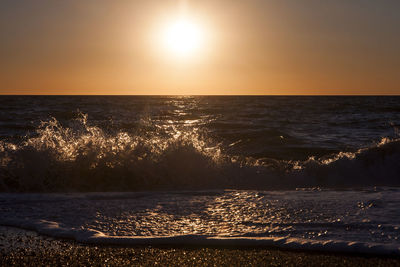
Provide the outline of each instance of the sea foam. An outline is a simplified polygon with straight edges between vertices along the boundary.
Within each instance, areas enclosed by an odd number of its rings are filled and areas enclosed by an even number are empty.
[[[274,247],[290,249],[387,255],[400,256],[399,230],[400,220],[397,208],[400,203],[400,190],[392,188],[383,188],[364,191],[331,191],[311,190],[289,191],[192,191],[124,193],[46,194],[0,194],[0,224],[32,230],[42,234],[59,238],[71,239],[88,244],[129,245],[227,246],[244,247]]]
[[[160,127],[145,120],[135,134],[120,131],[109,133],[96,126],[89,125],[86,114],[81,114],[79,118],[70,122],[68,126],[63,126],[54,118],[41,124],[33,135],[27,136],[18,142],[0,141],[0,190],[25,192],[34,191],[60,192],[64,191],[129,191],[179,188],[184,189],[236,188],[241,189],[261,188],[268,189],[293,189],[299,187],[341,187],[400,186],[400,164],[400,140],[385,138],[367,147],[351,151],[330,154],[320,157],[311,156],[306,160],[280,160],[272,158],[246,156],[232,153],[230,146],[226,147],[195,127]]]

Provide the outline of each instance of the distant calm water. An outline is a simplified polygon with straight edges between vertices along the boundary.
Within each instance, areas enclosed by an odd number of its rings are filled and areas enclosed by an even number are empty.
[[[73,237],[84,242],[127,243],[176,242],[181,243],[256,242],[279,246],[344,251],[356,251],[369,253],[400,254],[400,214],[397,208],[400,203],[400,145],[398,128],[400,124],[400,97],[341,97],[223,96],[166,97],[148,96],[0,96],[0,190],[13,193],[0,193],[0,223],[34,229],[57,236]],[[70,193],[101,191],[143,191],[147,193]],[[16,192],[43,192],[40,194],[21,194]],[[142,238],[154,236],[169,237],[165,239]]]

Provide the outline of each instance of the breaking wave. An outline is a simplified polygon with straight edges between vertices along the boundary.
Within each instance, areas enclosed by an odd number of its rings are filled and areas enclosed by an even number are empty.
[[[135,133],[119,131],[113,133],[107,132],[99,127],[90,125],[85,114],[80,114],[79,118],[71,121],[66,127],[54,118],[41,124],[34,135],[27,136],[20,142],[0,141],[0,190],[22,192],[33,191],[48,192],[71,191],[120,191],[215,188],[260,189],[292,189],[300,187],[332,187],[336,188],[378,186],[400,186],[400,139],[383,138],[380,142],[353,152],[342,152],[321,157],[310,157],[304,161],[279,160],[270,158],[255,158],[229,154],[228,149],[202,132],[198,128],[185,126],[179,127],[175,125],[165,128],[157,125],[148,120],[143,120]]]

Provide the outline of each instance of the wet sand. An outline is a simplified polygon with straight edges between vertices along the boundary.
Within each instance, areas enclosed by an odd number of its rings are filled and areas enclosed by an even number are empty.
[[[352,255],[283,250],[271,248],[231,248],[191,247],[152,247],[148,246],[130,247],[101,246],[87,245],[68,240],[59,240],[49,237],[39,235],[34,232],[8,227],[0,226],[0,266],[58,266],[62,265],[83,266],[103,265],[114,266],[192,266],[400,266],[400,258],[391,258],[356,255]]]

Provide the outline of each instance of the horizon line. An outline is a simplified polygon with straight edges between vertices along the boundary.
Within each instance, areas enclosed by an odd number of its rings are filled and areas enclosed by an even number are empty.
[[[400,94],[4,94],[0,93],[0,96],[400,96]]]

